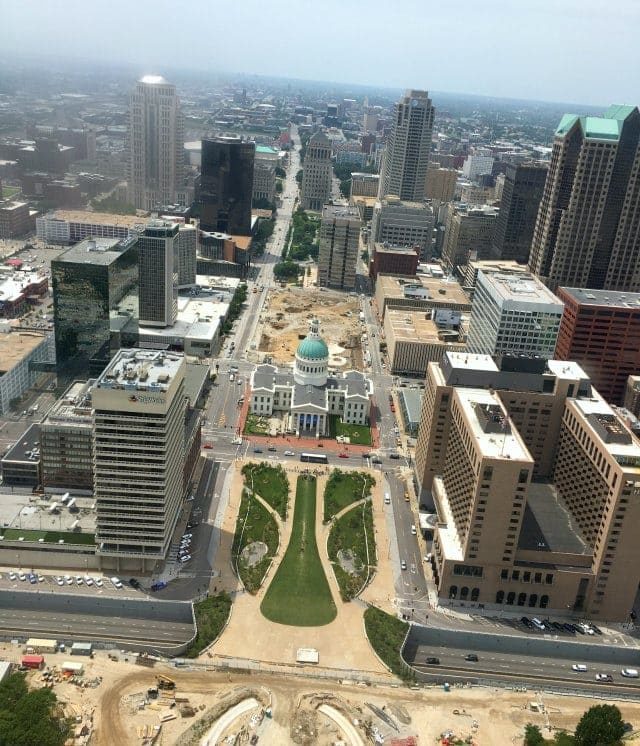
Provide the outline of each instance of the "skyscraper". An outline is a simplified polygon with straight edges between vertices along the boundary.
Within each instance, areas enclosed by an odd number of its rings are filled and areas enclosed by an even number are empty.
[[[179,254],[179,224],[161,220],[154,220],[149,223],[138,240],[139,276],[139,320],[141,325],[165,327],[170,326],[174,323],[177,315],[177,301]]]
[[[498,368],[489,356],[449,352],[440,363],[429,363],[416,455],[418,477],[426,491],[421,500],[433,500],[437,514],[431,561],[439,596],[449,604],[481,605],[486,609],[553,609],[606,620],[625,621],[634,605],[639,580],[640,550],[636,538],[640,507],[635,498],[640,444],[613,410],[602,399],[577,363],[507,357]]]
[[[500,259],[514,260],[524,263],[528,260],[537,215],[545,184],[548,168],[546,163],[529,162],[517,165],[509,164],[506,169],[502,190],[500,210],[496,221],[491,250],[493,258]]]
[[[454,272],[457,267],[465,266],[470,259],[488,259],[490,255],[492,237],[498,214],[498,209],[488,205],[470,207],[451,202],[448,206],[445,233],[442,252],[442,261],[449,272]]]
[[[254,163],[255,145],[237,136],[222,136],[202,141],[200,188],[201,219],[200,226],[203,231],[247,236],[251,234],[251,210],[254,174]]]
[[[158,351],[134,349],[119,351],[95,384],[91,393],[95,415],[94,436],[94,490],[97,512],[96,534],[97,552],[103,567],[147,571],[166,556],[184,495],[185,429],[187,402],[184,390],[185,362],[182,355]]]
[[[640,290],[640,258],[637,248],[640,243],[640,227],[637,217],[640,206],[639,145],[640,133],[640,113],[635,106],[611,106],[602,117],[564,115],[556,131],[549,170],[536,222],[529,260],[530,269],[539,276],[553,289],[559,285],[577,287]]]
[[[563,311],[563,303],[534,276],[520,273],[494,272],[487,270],[479,270],[473,297],[470,326],[467,345],[470,352],[482,354],[499,355],[503,354],[537,356],[544,358],[553,358]]]
[[[118,303],[138,283],[138,257],[137,236],[128,239],[98,238],[85,240],[68,249],[51,263],[54,307],[54,320],[57,368],[61,372],[67,371],[82,378],[99,374],[110,360],[110,312]]]
[[[332,175],[331,156],[331,142],[323,133],[317,132],[310,139],[307,145],[303,165],[303,174],[300,199],[302,208],[306,210],[321,211],[323,207],[331,198]]]
[[[139,209],[151,210],[160,205],[175,204],[177,188],[182,185],[183,169],[183,119],[175,86],[169,83],[162,76],[146,75],[138,81],[130,99],[128,138],[128,176],[129,200]]]
[[[318,269],[318,284],[322,287],[351,290],[355,287],[356,269],[358,253],[360,225],[359,213],[356,208],[330,205],[326,205],[323,210],[320,227]]]
[[[411,90],[396,104],[392,130],[387,143],[381,182],[380,196],[395,195],[403,200],[420,201],[425,198],[425,186],[427,169],[431,147],[434,109],[426,91]]]

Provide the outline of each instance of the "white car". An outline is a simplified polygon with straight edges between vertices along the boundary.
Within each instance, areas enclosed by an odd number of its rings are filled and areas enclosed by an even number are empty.
[[[415,525],[411,525],[411,534],[415,536],[417,533]]]
[[[189,539],[192,539],[192,535],[191,533],[187,533],[182,536],[183,541],[185,539],[191,540]]]
[[[123,585],[121,581],[118,577],[115,576],[110,578],[110,580],[113,585],[116,589],[122,589]]]
[[[573,664],[571,669],[575,672],[587,672],[587,666],[583,664]]]
[[[21,581],[25,581],[26,579],[26,574],[22,572],[19,572],[18,575],[18,579]]]
[[[73,585],[74,583],[74,579],[71,577],[65,577],[65,581],[66,585]]]
[[[179,557],[179,561],[182,563],[185,563],[191,560],[192,559],[191,555],[187,554]]]
[[[401,570],[406,570],[407,568],[407,566],[406,561],[402,560],[400,564],[401,566]]]
[[[639,677],[639,673],[637,669],[629,668],[625,668],[621,670],[621,674],[623,677],[630,678],[637,678]]]
[[[96,586],[100,588],[104,587],[103,586],[103,583],[102,579],[98,578],[97,577],[94,581]]]
[[[76,576],[75,579],[76,584],[80,586],[84,584],[84,581],[82,577],[80,576]]]
[[[84,579],[85,584],[90,587],[93,586],[93,579],[89,576],[85,576]]]
[[[8,576],[9,578],[9,580],[14,581],[17,579],[17,574],[14,572],[10,572]]]
[[[58,576],[58,577],[55,578],[55,581],[58,586],[64,586],[65,584],[65,582],[63,578]]]
[[[295,452],[290,450],[286,450],[285,452],[284,450],[284,456],[295,456]]]

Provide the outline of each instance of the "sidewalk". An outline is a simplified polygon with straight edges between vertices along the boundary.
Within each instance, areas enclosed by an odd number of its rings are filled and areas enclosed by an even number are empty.
[[[314,647],[320,652],[320,665],[332,668],[364,670],[385,674],[386,670],[374,654],[364,634],[362,605],[356,602],[346,603],[341,601],[337,584],[326,551],[327,527],[322,526],[324,484],[327,477],[321,476],[318,480],[318,489],[316,513],[316,536],[320,555],[338,611],[336,620],[322,627],[295,627],[276,624],[265,619],[260,612],[260,604],[286,549],[291,534],[293,503],[287,520],[282,527],[279,549],[264,584],[255,596],[242,591],[236,594],[229,623],[214,648],[215,654],[249,658],[275,663],[295,664],[298,647]],[[231,568],[230,557],[242,485],[239,461],[231,486],[231,491],[218,560],[223,575],[216,581],[229,591],[239,591],[240,585]],[[284,463],[294,497],[298,472]]]

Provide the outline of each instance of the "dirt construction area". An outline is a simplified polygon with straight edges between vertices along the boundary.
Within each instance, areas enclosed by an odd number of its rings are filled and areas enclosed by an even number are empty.
[[[573,730],[584,710],[603,700],[543,694],[532,689],[515,691],[487,688],[454,687],[447,693],[440,687],[413,689],[390,685],[370,686],[349,681],[256,672],[215,671],[178,669],[159,662],[152,666],[135,665],[135,655],[97,651],[94,658],[73,658],[85,667],[81,676],[67,677],[57,674],[46,683],[43,671],[28,672],[27,677],[31,687],[50,685],[69,716],[75,718],[77,737],[68,743],[107,746],[149,746],[156,744],[183,746],[207,746],[256,743],[266,746],[327,746],[338,743],[350,746],[378,743],[422,746],[437,743],[444,733],[462,741],[483,746],[521,745],[524,726],[529,722],[537,724],[546,736],[558,729]],[[616,702],[635,733],[640,725],[640,703]],[[60,671],[69,653],[45,655],[47,670]],[[4,645],[0,650],[0,658],[17,661],[22,652],[18,646]],[[637,735],[624,742],[640,743]]]
[[[445,692],[440,688],[413,690],[401,687],[360,685],[347,681],[318,680],[253,673],[179,671],[162,665],[146,670],[128,663],[108,661],[101,656],[87,666],[92,677],[100,670],[104,678],[100,688],[85,690],[85,698],[95,698],[95,743],[101,746],[148,744],[161,728],[156,743],[187,746],[241,743],[257,743],[272,746],[291,744],[326,746],[342,742],[346,746],[361,746],[374,742],[392,744],[395,738],[404,744],[434,744],[444,732],[480,746],[502,746],[522,743],[523,728],[528,721],[539,725],[546,735],[557,729],[573,730],[583,712],[595,702],[590,699],[544,695],[532,690],[515,692],[496,689],[460,688]],[[618,703],[625,720],[636,730],[640,721],[640,703]],[[166,689],[157,686],[161,676],[166,677]]]
[[[291,287],[272,291],[269,295],[262,317],[261,333],[258,351],[271,357],[275,365],[292,363],[299,341],[308,334],[310,320],[315,317],[319,319],[321,333],[330,350],[330,367],[337,369],[362,369],[361,326],[359,321],[360,303],[358,298],[334,291],[311,288]]]

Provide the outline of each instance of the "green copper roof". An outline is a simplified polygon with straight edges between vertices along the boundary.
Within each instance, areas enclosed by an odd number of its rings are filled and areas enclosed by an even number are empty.
[[[578,122],[585,137],[589,138],[615,141],[619,139],[623,126],[627,118],[636,111],[636,107],[627,105],[611,105],[602,117],[590,116],[581,116],[573,114],[565,114],[562,118],[555,134],[561,136],[566,135]]]
[[[257,153],[272,154],[276,154],[279,152],[269,146],[261,145],[256,145],[255,150]]]
[[[299,345],[297,351],[297,356],[308,360],[317,360],[319,359],[328,358],[329,354],[328,348],[326,344],[322,339],[316,338],[312,338],[306,337]]]
[[[636,107],[631,105],[611,105],[607,110],[604,115],[604,117],[609,119],[624,120],[631,114],[635,111]]]

